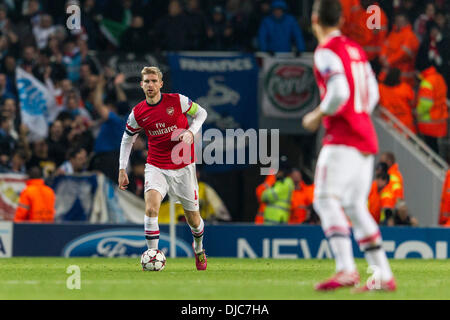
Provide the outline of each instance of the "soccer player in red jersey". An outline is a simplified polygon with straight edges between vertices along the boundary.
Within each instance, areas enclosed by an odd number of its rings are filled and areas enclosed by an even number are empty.
[[[368,211],[367,200],[371,184],[374,162],[374,156],[378,151],[378,143],[376,133],[370,115],[377,103],[379,98],[377,82],[363,49],[356,43],[341,34],[339,28],[341,21],[341,6],[338,0],[316,0],[313,5],[312,18],[312,27],[319,44],[314,53],[314,71],[321,95],[320,105],[303,118],[303,127],[313,132],[323,123],[325,134],[316,167],[315,176],[314,207],[320,216],[323,230],[329,241],[336,263],[336,274],[331,278],[316,285],[316,290],[331,290],[343,287],[356,286],[359,282],[359,275],[355,265],[350,234],[350,228],[347,217],[351,220],[355,239],[365,254],[365,258],[374,271],[373,281],[358,289],[358,291],[377,290],[393,291],[397,287],[382,245],[382,239],[378,226]]]
[[[196,266],[198,270],[206,270],[207,262],[203,243],[204,223],[199,212],[198,190],[194,154],[194,136],[200,129],[207,116],[207,112],[200,106],[183,95],[175,93],[165,94],[160,91],[163,85],[162,72],[156,67],[144,67],[141,72],[142,78],[140,85],[144,92],[146,99],[136,105],[129,115],[121,143],[118,181],[120,189],[125,190],[129,182],[126,169],[133,144],[139,132],[143,129],[148,139],[148,154],[145,172],[145,208],[144,227],[148,248],[158,248],[160,231],[159,233],[158,215],[161,202],[167,193],[181,203],[184,209],[187,222],[191,229],[194,238],[193,245],[194,254],[196,259]],[[190,126],[186,114],[194,118]]]

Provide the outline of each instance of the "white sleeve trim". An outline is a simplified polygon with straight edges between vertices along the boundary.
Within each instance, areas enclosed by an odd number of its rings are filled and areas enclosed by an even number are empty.
[[[134,115],[134,110],[132,110],[127,120],[126,127],[126,129],[125,130],[131,134],[129,135],[133,135],[137,133],[141,128],[137,122]]]

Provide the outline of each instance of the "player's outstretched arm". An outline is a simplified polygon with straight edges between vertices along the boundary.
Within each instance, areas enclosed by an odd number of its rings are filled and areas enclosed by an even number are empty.
[[[189,132],[190,130],[194,135],[198,132],[205,121],[207,117],[207,111],[198,104],[194,102],[193,102],[191,107],[189,111],[186,113],[189,115],[193,118],[193,120],[189,128]]]
[[[128,176],[126,170],[133,145],[137,137],[137,134],[131,135],[125,131],[122,138],[120,150],[119,163],[119,173],[118,182],[120,190],[125,190],[129,183]]]
[[[190,115],[193,119],[193,120],[189,128],[179,136],[179,140],[189,144],[193,143],[195,134],[198,132],[205,121],[207,117],[207,111],[196,103],[181,95],[181,99],[186,103],[182,108],[187,109],[186,114]]]

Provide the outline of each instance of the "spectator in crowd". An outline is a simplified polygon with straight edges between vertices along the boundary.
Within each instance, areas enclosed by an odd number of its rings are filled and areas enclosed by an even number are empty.
[[[30,159],[27,162],[27,168],[36,167],[36,166],[41,168],[43,173],[44,178],[48,178],[52,176],[55,172],[57,167],[55,161],[49,157],[48,150],[48,145],[46,139],[41,139],[32,143],[32,151]]]
[[[419,48],[416,65],[416,69],[423,70],[425,66],[430,65],[434,66],[437,70],[446,80],[447,86],[450,83],[450,79],[447,79],[450,75],[450,39],[448,34],[446,35],[442,32],[441,27],[436,23],[432,21],[427,24],[427,31],[423,39]]]
[[[38,21],[40,13],[39,4],[38,0],[30,0],[22,5],[23,10],[22,14],[17,18],[15,22],[14,29],[19,39],[20,45],[22,48],[28,45],[36,45],[36,40],[32,31],[32,26]]]
[[[19,137],[20,115],[18,111],[19,111],[16,105],[16,100],[11,97],[8,97],[1,102],[0,109],[0,115],[9,121],[9,129],[8,133],[15,139],[18,141]]]
[[[244,6],[239,0],[228,0],[228,11],[230,11],[230,6],[234,7],[230,18],[230,22],[233,32],[233,38],[234,50],[245,51],[252,51],[252,35],[249,31],[249,26],[250,22],[249,15]]]
[[[56,120],[61,121],[63,128],[64,132],[64,136],[68,137],[67,136],[71,130],[74,117],[67,111],[61,111],[58,115],[56,119]]]
[[[221,6],[216,6],[213,10],[211,19],[207,25],[207,44],[206,49],[216,51],[223,51],[230,50],[232,46],[233,37],[234,33],[231,23],[227,19],[224,10]]]
[[[384,152],[380,155],[379,162],[384,163],[386,166],[390,181],[389,180],[389,185],[394,195],[395,200],[394,207],[398,200],[404,200],[404,191],[403,176],[400,171],[398,163],[396,163],[396,159],[394,153],[390,152]]]
[[[400,0],[398,7],[397,5],[395,9],[396,14],[398,12],[403,12],[407,15],[406,16],[411,23],[414,23],[419,16],[422,12],[422,6],[418,5],[417,1],[415,0]]]
[[[443,34],[447,36],[450,34],[450,26],[448,22],[448,18],[445,13],[446,12],[437,12],[434,20]]]
[[[5,73],[0,73],[0,101],[3,101],[8,98],[12,98],[15,99],[15,95],[8,86],[8,81],[7,77]]]
[[[121,86],[124,81],[124,74],[118,74],[115,78],[115,84],[117,100],[115,101],[110,99],[103,102],[102,97],[104,93],[105,83],[105,79],[101,76],[95,91],[94,107],[100,118],[101,123],[100,130],[95,141],[94,150],[95,155],[93,159],[91,168],[102,172],[113,181],[116,181],[119,173],[118,169],[117,161],[120,151],[120,145],[126,122],[127,121],[117,114],[119,109],[127,110],[126,96]],[[120,108],[120,104],[125,105]]]
[[[168,6],[168,15],[160,18],[155,27],[155,32],[154,39],[159,39],[155,43],[155,47],[160,50],[174,51],[185,50],[189,49],[189,21],[183,10],[182,3],[178,0],[170,0]]]
[[[7,78],[7,83],[8,83],[15,88],[11,91],[16,94],[17,97],[17,90],[15,84],[16,77],[15,74],[17,65],[17,61],[16,58],[12,55],[7,55],[3,58],[2,73],[6,74]]]
[[[120,40],[123,33],[124,33],[131,23],[132,17],[132,12],[131,8],[133,0],[110,0],[106,2],[103,14],[103,17],[100,22],[100,29],[104,37],[107,41],[108,45],[108,49],[112,49],[120,47]]]
[[[272,224],[287,223],[289,218],[291,205],[292,193],[295,187],[292,179],[290,176],[290,171],[291,169],[287,162],[287,158],[283,155],[280,159],[279,171],[275,174],[277,180],[273,186],[264,191],[261,197],[262,201],[266,203],[264,214],[264,224]]]
[[[390,226],[418,226],[418,222],[417,219],[409,214],[407,206],[405,202],[406,201],[400,201],[397,205],[395,212],[394,210],[394,215],[387,220],[387,225]]]
[[[55,193],[50,187],[46,186],[43,178],[41,166],[32,166],[28,172],[28,178],[25,189],[21,193],[18,203],[18,207],[15,214],[14,222],[30,222],[49,223],[54,222],[55,208]]]
[[[99,40],[101,32],[99,28],[98,21],[101,19],[97,4],[99,2],[95,0],[84,0],[81,12],[82,27],[84,31],[88,36],[87,42],[90,49],[94,50],[99,48]],[[64,21],[66,18],[64,16]]]
[[[374,219],[378,224],[380,223],[382,211],[383,211],[383,218],[390,215],[385,211],[393,209],[393,205],[391,200],[393,196],[389,189],[386,189],[389,183],[389,175],[387,172],[387,166],[383,164],[379,164],[379,168],[377,171],[369,193],[368,200],[368,207],[369,211]]]
[[[266,204],[262,199],[262,195],[265,190],[272,187],[275,183],[277,179],[276,178],[275,174],[269,174],[271,175],[267,175],[263,183],[259,184],[256,189],[256,195],[258,203],[258,209],[257,213],[255,217],[255,224],[263,224],[264,222],[264,213],[266,205]]]
[[[343,29],[340,31],[346,36],[359,44],[366,50],[365,46],[371,45],[375,44],[373,37],[372,29],[368,28],[367,24],[372,22],[370,18],[370,13],[366,13],[366,8],[363,8],[363,3],[358,0],[341,0],[344,4],[344,16]],[[368,58],[370,61],[369,57],[370,49],[368,52]]]
[[[422,41],[425,36],[427,32],[427,24],[431,22],[433,22],[435,15],[435,7],[434,3],[430,2],[428,3],[427,3],[425,7],[425,11],[421,14],[417,18],[414,23],[414,31],[417,36],[419,41],[422,42]]]
[[[388,220],[393,217],[396,205],[400,201],[404,201],[398,198],[396,194],[395,185],[391,180],[387,170],[387,166],[384,162],[379,162],[376,168],[375,176],[380,178],[386,181],[386,173],[389,177],[389,180],[385,186],[381,190],[379,194],[380,198],[380,204],[381,210],[379,220],[379,224],[383,225],[387,225]],[[379,181],[381,186],[382,182]]]
[[[254,5],[255,9],[250,12],[249,16],[249,20],[248,33],[251,37],[250,44],[252,50],[256,50],[258,47],[258,31],[262,21],[271,14],[270,0],[257,0]]]
[[[43,49],[38,52],[37,57],[37,61],[35,65],[33,66],[32,73],[34,77],[35,77],[42,82],[44,82],[50,77],[52,70],[50,58],[51,54],[50,50],[44,49]]]
[[[9,162],[14,151],[17,145],[17,140],[10,135],[11,125],[10,121],[6,118],[0,116],[0,164],[4,167],[9,167]]]
[[[125,116],[129,113],[126,94],[122,88],[125,82],[125,74],[118,74],[115,69],[106,65],[103,69],[104,82],[105,81],[102,95],[104,100],[114,101],[118,103],[119,114]],[[100,80],[97,80],[94,87],[93,96],[95,99],[95,93],[99,83],[103,84],[103,80],[100,76]]]
[[[380,70],[380,66],[378,58],[389,31],[389,22],[386,14],[377,1],[373,0],[361,0],[361,6],[357,12],[360,17],[357,21],[359,21],[361,27],[356,26],[351,30],[364,30],[367,34],[367,36],[363,36],[359,42],[358,38],[354,39],[357,42],[362,46],[367,55],[367,57],[370,62],[375,73],[378,74]],[[374,11],[367,11],[370,6],[378,6],[380,15],[378,20],[373,20]],[[381,23],[377,26],[367,27],[367,23],[372,23],[377,22]]]
[[[400,70],[396,68],[390,68],[383,83],[379,82],[380,101],[379,99],[379,104],[385,108],[409,129],[414,133],[417,133],[413,115],[413,111],[415,99],[415,95],[414,91],[409,84],[400,82]]]
[[[67,135],[65,135],[64,128],[63,124],[61,120],[56,120],[50,125],[49,135],[47,139],[47,142],[49,150],[48,152],[50,158],[55,160],[56,166],[60,166],[65,160],[65,156],[67,145],[68,147]]]
[[[210,185],[203,181],[201,181],[201,175],[200,170],[197,169],[197,178],[199,186],[198,195],[200,209],[199,210],[201,215],[204,220],[210,222],[223,221],[230,221],[231,217],[223,201],[214,189]],[[160,222],[165,223],[170,223],[170,201],[164,201],[161,205],[159,215]],[[176,221],[185,221],[184,211],[180,204],[175,204],[175,217]]]
[[[271,5],[272,15],[265,18],[261,23],[258,36],[259,44],[259,50],[261,51],[273,53],[286,52],[292,52],[292,45],[295,44],[298,53],[305,51],[305,46],[302,32],[296,19],[291,15],[287,13],[287,5],[285,1],[281,0],[274,0]]]
[[[206,30],[207,21],[206,20],[206,16],[200,5],[200,0],[188,0],[187,3],[187,12],[186,12],[189,23],[188,27],[189,27],[190,50],[195,50],[193,51],[202,50],[205,48]]]
[[[342,9],[342,16],[343,20],[342,24],[341,29],[342,34],[346,35],[347,37],[352,38],[351,33],[352,35],[353,21],[355,21],[355,15],[353,15],[361,9],[361,5],[359,0],[340,0],[341,5]]]
[[[80,49],[76,44],[74,40],[69,38],[65,42],[63,46],[63,55],[62,62],[66,69],[67,73],[67,77],[74,83],[78,82],[80,77],[80,68],[82,60]]]
[[[294,183],[295,188],[294,188],[291,201],[291,210],[288,222],[290,224],[300,224],[304,223],[308,220],[312,206],[313,201],[314,187],[313,185],[307,185],[303,180],[302,175],[300,169],[294,168],[291,172],[291,177]]]
[[[62,165],[56,170],[56,175],[70,175],[77,174],[81,173],[86,170],[88,160],[87,155],[87,151],[83,148],[77,147],[69,150],[67,155],[69,159],[62,163]]]
[[[16,117],[16,105],[14,99],[8,98],[4,102],[0,109],[0,154],[3,159],[2,164],[4,171],[8,168],[13,155],[18,148],[22,148],[26,153],[28,159],[30,153],[27,138],[26,140],[27,130],[26,125],[21,125],[15,121]],[[17,123],[18,130],[15,128]]]
[[[447,137],[448,115],[446,99],[447,95],[447,86],[445,81],[441,74],[437,71],[435,67],[428,64],[421,64],[419,67],[420,74],[419,75],[420,83],[417,95],[417,102],[416,109],[418,128],[419,133],[423,136],[425,142],[433,151],[439,154],[439,149],[438,140]]]
[[[6,6],[0,4],[0,31],[1,29],[0,36],[0,58],[8,53],[14,54],[18,54],[20,50],[20,44],[16,29],[14,25],[9,18]]]
[[[49,50],[50,54],[50,60],[55,63],[61,64],[63,61],[63,50],[62,43],[58,40],[57,36],[53,34],[49,36],[47,48]],[[66,71],[65,68],[64,71]]]
[[[33,45],[29,45],[29,46],[24,47],[22,54],[22,59],[20,63],[20,67],[24,69],[27,73],[32,73],[32,69],[35,67],[37,60],[37,53],[36,49]]]
[[[140,15],[134,15],[130,25],[121,36],[120,49],[125,52],[132,52],[136,54],[145,54],[149,52],[152,46],[152,42],[149,39],[149,34],[148,30],[144,27],[144,18]]]
[[[73,120],[71,124],[71,128],[67,135],[67,141],[71,147],[77,147],[84,148],[88,153],[88,154],[92,152],[94,147],[94,143],[95,139],[94,140],[93,134],[91,130],[89,130],[89,124],[84,117],[77,115]]]
[[[81,116],[85,121],[89,121],[91,120],[91,116],[87,110],[84,107],[79,93],[77,89],[73,89],[69,91],[68,90],[65,100],[64,106],[62,110],[68,112],[74,118],[78,116]]]
[[[39,22],[34,26],[33,27],[33,33],[36,40],[37,46],[38,49],[41,50],[47,47],[48,41],[49,36],[54,33],[55,33],[56,29],[56,28],[53,24],[53,19],[51,15],[47,14],[41,14],[40,17]]]
[[[27,152],[22,149],[16,149],[11,157],[10,166],[8,169],[8,173],[9,172],[21,174],[25,174],[26,172],[26,162],[28,158]]]
[[[442,189],[441,196],[440,212],[439,219],[439,225],[443,226],[450,227],[450,169],[446,171],[446,175]]]
[[[398,12],[395,16],[394,24],[393,28],[386,39],[380,53],[380,62],[382,69],[379,75],[379,80],[383,81],[389,69],[393,67],[397,68],[402,72],[401,77],[401,82],[405,82],[414,87],[415,83],[415,65],[416,57],[419,46],[419,42],[412,29],[411,25],[405,12]]]
[[[82,63],[80,67],[80,77],[79,82],[80,94],[82,101],[86,103],[90,98],[90,96],[95,88],[97,84],[98,80],[98,78],[94,75],[93,74],[89,63]],[[92,110],[92,108],[87,108],[88,110]]]
[[[202,180],[201,170],[197,169],[196,173],[197,175],[198,187],[199,210],[203,219],[210,222],[215,221],[231,221],[231,216],[223,201],[214,189],[207,183]]]

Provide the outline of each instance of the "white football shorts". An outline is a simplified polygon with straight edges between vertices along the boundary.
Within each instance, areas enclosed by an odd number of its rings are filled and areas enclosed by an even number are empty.
[[[316,167],[314,182],[315,183],[314,198],[323,197],[335,197],[340,200],[341,206],[345,208],[356,201],[362,201],[367,202],[367,198],[371,187],[374,164],[374,155],[364,155],[356,148],[344,145],[326,145],[321,148]]]
[[[157,190],[162,196],[163,199],[167,193],[176,201],[180,203],[185,210],[194,211],[199,211],[198,190],[198,186],[195,163],[192,163],[180,169],[171,170],[165,169],[161,169],[147,163],[145,166],[145,192],[146,192],[152,189]]]

